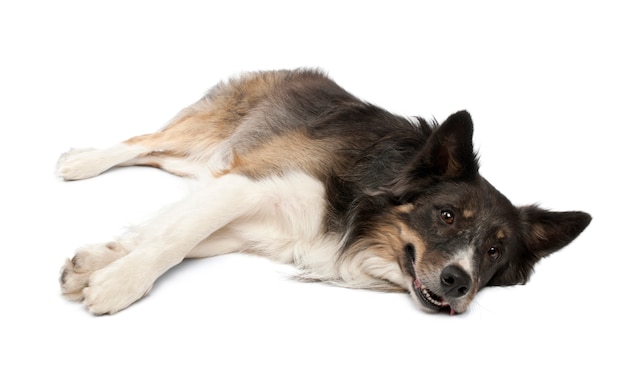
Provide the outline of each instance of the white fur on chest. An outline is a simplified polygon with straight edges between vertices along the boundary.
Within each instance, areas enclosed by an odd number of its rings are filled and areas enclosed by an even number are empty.
[[[337,278],[336,264],[340,240],[339,235],[326,233],[325,229],[326,203],[324,186],[319,180],[302,173],[292,173],[284,176],[267,178],[257,181],[249,179],[240,184],[241,196],[238,202],[232,204],[233,211],[237,206],[248,206],[250,201],[255,203],[248,212],[217,231],[199,245],[190,253],[189,257],[201,257],[236,251],[258,254],[283,263],[292,263],[302,269],[325,278]]]
[[[257,181],[238,176],[233,182],[240,196],[224,210],[242,214],[214,232],[191,251],[187,257],[205,257],[234,252],[243,252],[261,255],[279,262],[293,264],[303,271],[302,277],[322,280],[348,287],[363,288],[385,288],[389,282],[400,285],[405,281],[397,264],[384,259],[375,253],[367,249],[348,258],[341,257],[341,243],[343,234],[326,232],[325,222],[327,207],[324,185],[318,180],[303,173],[291,173],[284,176],[267,178]],[[210,217],[215,217],[216,213],[204,213]],[[220,181],[228,178],[223,177],[215,180]]]

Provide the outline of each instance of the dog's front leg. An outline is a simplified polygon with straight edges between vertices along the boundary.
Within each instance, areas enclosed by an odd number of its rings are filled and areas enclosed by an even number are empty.
[[[205,186],[200,185],[181,201],[162,210],[151,220],[133,229],[136,248],[130,253],[107,266],[93,273],[89,279],[88,285],[83,291],[84,303],[93,314],[112,314],[125,308],[145,295],[151,288],[156,279],[172,267],[181,262],[194,247],[212,233],[239,217],[258,207],[263,195],[254,190],[255,182],[243,176],[235,175],[226,175]]]

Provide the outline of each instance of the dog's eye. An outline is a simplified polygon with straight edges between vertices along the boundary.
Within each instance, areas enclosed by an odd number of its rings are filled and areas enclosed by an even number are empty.
[[[495,260],[499,259],[501,254],[500,247],[498,246],[492,246],[488,249],[487,253],[491,259]]]
[[[446,224],[451,225],[454,223],[454,214],[452,211],[448,210],[442,210],[440,214],[440,216],[441,220],[445,222]]]

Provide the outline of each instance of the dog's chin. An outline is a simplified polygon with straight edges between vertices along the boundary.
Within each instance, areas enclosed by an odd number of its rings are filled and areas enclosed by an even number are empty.
[[[423,307],[427,311],[436,313],[439,312],[447,312],[451,315],[458,313],[455,310],[443,297],[436,294],[429,289],[422,285],[417,278],[413,281],[412,286],[413,292],[411,293],[414,299],[418,301],[419,305]]]

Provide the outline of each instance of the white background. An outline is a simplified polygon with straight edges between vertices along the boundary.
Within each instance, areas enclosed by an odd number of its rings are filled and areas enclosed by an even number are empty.
[[[483,366],[624,366],[624,293],[624,133],[626,14],[619,2],[492,2],[371,2],[185,2],[170,2],[3,1],[0,5],[0,161],[1,173],[0,367],[41,366],[245,366],[445,366],[475,364]],[[301,66],[321,67],[353,94],[400,114],[443,118],[460,109],[469,109],[475,121],[475,143],[480,152],[483,174],[516,204],[538,203],[556,210],[586,210],[595,217],[591,225],[572,245],[540,263],[529,285],[483,290],[466,314],[453,317],[424,313],[405,295],[351,290],[287,280],[284,267],[262,259],[237,255],[185,262],[161,279],[147,298],[115,316],[93,317],[79,304],[65,301],[60,295],[57,279],[63,260],[82,244],[109,240],[126,227],[185,193],[185,181],[150,168],[119,169],[88,181],[65,183],[53,175],[57,156],[71,146],[103,147],[134,135],[152,132],[219,80],[247,70],[290,68]]]

